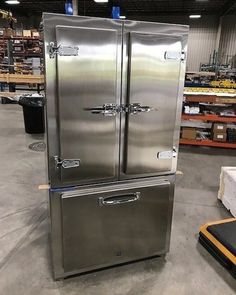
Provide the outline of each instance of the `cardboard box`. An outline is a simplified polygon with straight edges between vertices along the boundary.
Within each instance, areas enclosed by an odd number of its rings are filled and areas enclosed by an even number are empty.
[[[21,29],[16,29],[15,32],[16,37],[22,37],[23,35],[23,30]]]
[[[224,142],[226,142],[227,138],[227,133],[222,133],[216,132],[218,133],[214,133],[213,137],[213,141]]]
[[[226,133],[227,127],[227,125],[222,123],[214,123],[213,130],[214,133]]]
[[[31,37],[31,30],[23,30],[23,36],[26,37]]]
[[[37,38],[39,38],[40,34],[39,36],[39,32],[35,31],[32,32],[32,37]]]
[[[12,29],[10,28],[6,28],[4,29],[4,33],[3,37],[13,37],[14,35],[14,33]]]
[[[182,138],[185,139],[192,139],[192,140],[196,139],[196,128],[192,128],[184,127],[182,129]]]

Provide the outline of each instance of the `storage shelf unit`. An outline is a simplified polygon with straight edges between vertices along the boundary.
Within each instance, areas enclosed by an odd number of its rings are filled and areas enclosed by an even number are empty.
[[[42,45],[42,41],[40,38],[28,37],[0,37],[0,48],[1,54],[0,59],[2,59],[10,54],[12,59],[15,61],[19,59],[30,57],[37,57],[42,58],[43,56]],[[11,44],[11,48],[10,52],[8,52],[9,48],[8,49],[9,45],[8,46],[9,41]],[[17,48],[18,47],[18,50],[14,50]]]
[[[231,89],[227,90],[228,89],[208,89],[200,88],[196,89],[192,88],[186,88],[184,93],[185,97],[185,102],[190,103],[208,103],[213,106],[216,104],[235,105],[236,103],[236,91]],[[198,121],[209,122],[226,123],[224,124],[231,123],[236,123],[236,117],[220,116],[216,114],[182,114],[182,120],[187,121]],[[219,142],[208,139],[184,139],[180,139],[180,144],[187,145],[207,146],[211,147],[232,148],[236,148],[236,143],[226,142]]]
[[[12,37],[1,37],[0,39],[5,40],[11,39],[14,40],[35,40],[42,41],[40,38],[36,37],[26,37],[20,36],[16,37],[18,36],[14,37],[14,36]]]
[[[1,91],[5,90],[8,91],[13,92],[20,89],[24,90],[35,91],[39,92],[43,90],[41,87],[44,83],[43,72],[43,65],[42,61],[43,55],[43,44],[42,40],[38,37],[27,37],[23,36],[15,37],[0,37],[0,75]],[[31,85],[37,85],[34,87]],[[28,86],[29,83],[31,86]]]
[[[182,120],[197,120],[206,121],[217,122],[232,123],[236,123],[236,117],[230,117],[214,115],[194,115],[182,114]]]
[[[236,148],[236,143],[220,142],[213,141],[208,139],[202,139],[204,140],[198,139],[194,140],[184,139],[180,139],[180,144],[187,145],[191,145],[206,146],[213,147],[230,148]]]
[[[34,75],[26,74],[28,75],[20,74],[0,74],[0,82],[10,83],[27,84],[43,84],[44,82],[44,76],[42,75]]]

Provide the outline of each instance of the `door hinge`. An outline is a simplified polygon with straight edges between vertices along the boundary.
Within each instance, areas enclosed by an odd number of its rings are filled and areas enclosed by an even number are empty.
[[[56,55],[63,56],[78,56],[79,47],[77,46],[60,45],[56,45],[54,42],[50,42],[49,47],[49,57],[51,58],[55,58]]]
[[[186,59],[186,53],[187,52],[183,51],[181,53],[181,61],[185,61]]]
[[[56,168],[60,168],[61,167],[66,169],[71,168],[75,168],[80,166],[80,161],[81,163],[80,159],[67,159],[59,160],[61,159],[57,156],[54,157],[55,162],[55,166]]]
[[[175,147],[173,147],[173,150],[162,151],[157,153],[157,158],[160,159],[169,159],[176,158],[177,156],[177,152]]]
[[[177,60],[184,61],[186,58],[186,52],[182,50],[181,52],[177,51],[165,51],[164,55],[164,59],[167,60]]]

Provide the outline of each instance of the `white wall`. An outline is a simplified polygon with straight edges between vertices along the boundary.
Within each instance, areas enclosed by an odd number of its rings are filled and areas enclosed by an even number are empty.
[[[222,32],[220,40],[220,46],[219,50],[222,55],[224,55],[223,63],[224,62],[226,62],[226,58],[227,54],[230,60],[232,57],[232,56],[236,55],[236,16],[234,15],[227,15],[229,16],[225,16],[222,21]]]
[[[204,16],[200,19],[191,19],[186,15],[158,15],[156,16],[142,17],[144,16],[137,17],[137,16],[132,19],[151,21],[162,22],[167,23],[186,24],[190,25],[188,48],[187,70],[192,71],[198,71],[201,63],[208,63],[210,56],[213,52],[215,48],[216,39],[219,22],[219,18],[215,16]],[[223,55],[227,54],[231,56],[236,54],[236,15],[228,15],[223,18],[222,25],[222,32],[220,40],[220,50]]]
[[[135,16],[130,19],[149,21],[190,25],[188,48],[187,70],[192,71],[198,71],[199,69],[200,63],[208,63],[210,55],[214,52],[219,20],[219,18],[215,16],[204,16],[200,19],[189,19],[188,15],[170,15],[140,16]],[[220,45],[219,49],[222,54],[232,56],[236,54],[236,15],[228,15],[223,18],[222,25],[222,32],[220,40]],[[36,27],[39,25],[40,20],[41,16],[39,14],[38,16],[24,17],[18,17],[18,27],[21,27],[23,22],[25,28]],[[0,28],[1,26],[1,19],[0,21]]]
[[[217,33],[218,23],[216,19],[209,19],[197,24],[192,23],[190,26],[188,49],[187,70],[192,71],[198,71],[201,63],[208,63],[210,56],[214,50],[215,46],[216,39]]]

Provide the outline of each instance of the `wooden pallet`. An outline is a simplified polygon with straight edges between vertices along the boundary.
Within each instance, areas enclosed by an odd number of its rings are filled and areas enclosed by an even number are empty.
[[[0,74],[0,82],[9,83],[27,84],[43,84],[44,82],[44,75],[35,75],[13,74],[6,73],[4,74]]]

